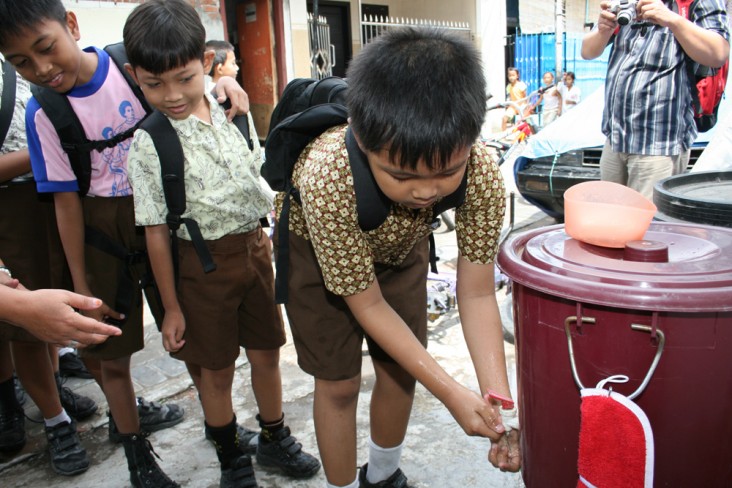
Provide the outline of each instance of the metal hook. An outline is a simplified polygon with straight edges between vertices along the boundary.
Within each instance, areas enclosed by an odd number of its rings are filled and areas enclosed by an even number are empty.
[[[632,400],[641,394],[648,384],[660,360],[665,344],[665,334],[658,328],[640,324],[631,324],[631,329],[651,333],[655,330],[658,338],[658,344],[656,353],[650,367],[641,384],[628,398]],[[578,320],[577,316],[570,316],[565,319],[565,331],[568,343],[568,348],[571,368],[573,377],[575,382],[580,389],[585,389],[579,377],[577,369],[570,329],[570,324]],[[582,317],[581,320],[586,323],[595,323],[595,319],[590,317]]]

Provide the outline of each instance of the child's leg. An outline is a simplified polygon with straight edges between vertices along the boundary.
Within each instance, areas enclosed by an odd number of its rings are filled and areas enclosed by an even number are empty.
[[[0,452],[14,453],[22,449],[26,442],[24,409],[16,397],[13,375],[13,364],[8,340],[0,339]]]
[[[246,353],[251,366],[251,377],[252,387],[256,400],[261,420],[264,424],[278,422],[283,416],[282,401],[282,384],[279,363],[279,349],[259,350],[246,349]]]
[[[124,356],[118,359],[100,360],[102,382],[99,385],[104,393],[119,433],[124,434],[140,433],[137,403],[130,372],[130,356]]]
[[[356,453],[356,412],[361,378],[360,374],[355,377],[346,380],[334,381],[315,379],[314,402],[313,408],[315,428],[318,446],[327,481],[331,484],[337,486],[345,486],[353,482],[356,475],[354,468],[357,464]]]
[[[397,364],[375,360],[373,362],[376,378],[371,398],[370,411],[371,440],[369,454],[368,470],[366,474],[368,481],[375,484],[392,476],[399,467],[402,447],[407,428],[413,402],[415,387],[415,379]]]
[[[234,363],[229,366],[219,370],[213,370],[205,368],[200,368],[201,374],[201,382],[199,390],[206,423],[212,427],[220,427],[229,424],[232,420],[234,415],[232,402],[231,391],[234,374]]]
[[[48,344],[41,342],[29,342],[13,341],[11,344],[16,372],[24,387],[39,409],[46,420],[52,418],[63,412],[56,386],[52,364],[48,351]]]

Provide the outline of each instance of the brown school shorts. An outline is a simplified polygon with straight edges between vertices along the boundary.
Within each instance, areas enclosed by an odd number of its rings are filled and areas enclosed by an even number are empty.
[[[37,194],[34,181],[14,183],[0,186],[0,257],[15,277],[28,289],[55,288],[71,289],[71,282],[57,228],[52,194]],[[0,340],[26,341],[35,342],[39,341],[36,337],[23,329],[0,321]]]
[[[179,269],[178,298],[186,321],[185,344],[179,352],[170,354],[175,358],[207,369],[218,370],[233,364],[239,355],[241,347],[256,350],[279,349],[286,341],[281,311],[274,298],[274,275],[271,256],[271,247],[267,234],[260,227],[244,234],[231,235],[206,243],[216,265],[216,271],[205,273],[191,241],[179,239]]]
[[[85,197],[82,201],[85,224],[106,235],[126,248],[129,252],[144,251],[145,247],[144,229],[135,227],[133,196],[123,197]],[[134,268],[131,288],[125,291],[131,298],[131,307],[122,323],[116,324],[122,331],[122,335],[111,337],[103,343],[80,350],[81,356],[104,360],[119,359],[130,355],[144,348],[142,295],[140,290],[138,269]],[[116,304],[120,282],[120,276],[128,266],[126,262],[92,246],[86,245],[85,250],[87,279],[92,293],[114,309]]]
[[[326,289],[314,251],[310,242],[290,232],[289,237],[290,262],[289,267],[287,315],[291,328],[300,366],[303,371],[319,379],[336,381],[352,378],[361,373],[362,345],[365,336],[372,359],[384,362],[395,362],[387,353],[366,335],[341,296],[335,295]],[[406,323],[420,342],[426,346],[427,315],[427,302],[426,281],[429,260],[428,241],[426,237],[415,246],[402,264],[397,266],[376,265],[376,275],[382,293],[386,301]]]

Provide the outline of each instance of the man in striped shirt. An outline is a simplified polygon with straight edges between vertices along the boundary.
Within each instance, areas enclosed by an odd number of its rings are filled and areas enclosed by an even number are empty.
[[[654,182],[684,170],[688,162],[690,148],[697,135],[692,106],[691,84],[686,63],[696,63],[714,68],[722,66],[729,56],[729,29],[724,0],[694,0],[689,7],[688,16],[681,15],[673,0],[638,0],[636,7],[636,17],[634,21],[622,26],[617,25],[616,14],[609,10],[611,2],[602,0],[598,25],[583,38],[582,55],[586,60],[598,57],[609,43],[613,43],[606,80],[602,131],[607,137],[600,163],[602,180],[612,181],[629,186],[652,200]]]

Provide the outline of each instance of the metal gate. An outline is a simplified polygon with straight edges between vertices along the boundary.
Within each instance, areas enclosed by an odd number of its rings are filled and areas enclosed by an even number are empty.
[[[332,69],[335,65],[335,49],[330,40],[330,28],[325,17],[319,15],[316,21],[312,13],[308,13],[308,29],[310,40],[310,55],[311,77],[315,79],[321,79],[332,75]]]
[[[466,37],[466,39],[471,40],[471,32],[468,22],[459,22],[439,21],[420,19],[410,19],[374,16],[364,16],[361,23],[362,29],[362,35],[361,40],[362,46],[369,43],[382,33],[390,29],[397,27],[411,26],[420,27],[429,27],[445,29],[454,31]]]

